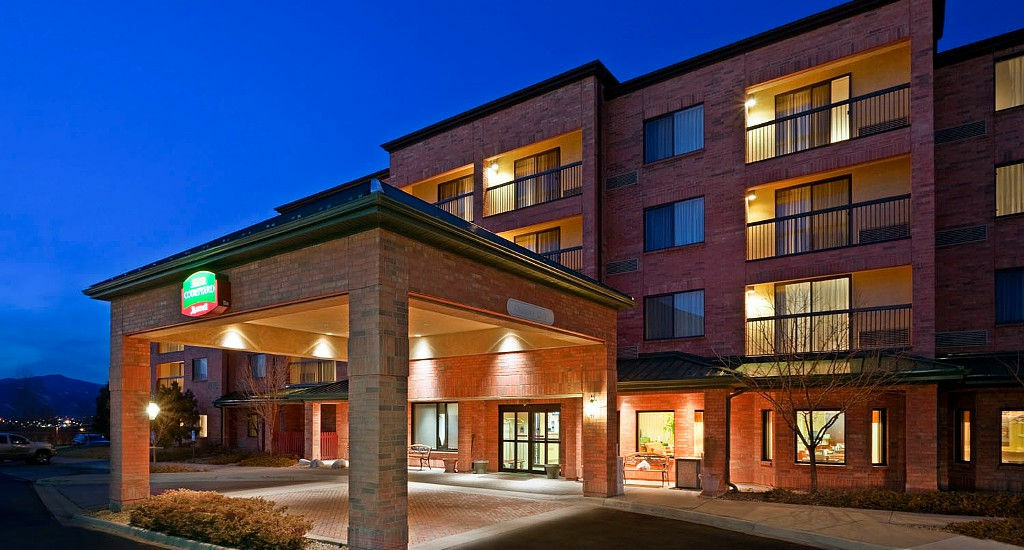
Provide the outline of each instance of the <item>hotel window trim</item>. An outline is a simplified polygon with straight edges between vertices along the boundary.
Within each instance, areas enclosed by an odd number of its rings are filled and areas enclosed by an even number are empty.
[[[803,432],[806,428],[806,422],[802,415],[814,414],[814,430],[818,433],[825,431],[826,435],[818,444],[815,452],[817,464],[846,465],[845,418],[845,413],[835,410],[804,410],[796,410],[796,421],[798,431]],[[794,459],[797,464],[810,464],[810,458],[801,458],[801,454],[806,451],[799,434],[794,434],[795,447]],[[836,418],[835,422],[826,429],[825,426],[834,415]],[[834,433],[838,441],[831,442]],[[820,457],[817,449],[821,449]],[[826,450],[821,447],[828,447]]]
[[[675,414],[673,410],[645,410],[636,412],[636,434],[635,447],[637,452],[657,454],[663,454],[667,456],[672,456],[674,452],[675,440]],[[652,447],[652,442],[656,442],[656,446]],[[646,437],[648,441],[642,441]],[[665,452],[659,452],[659,448]]]
[[[769,409],[765,409],[761,411],[761,426],[762,430],[761,439],[761,461],[772,462],[774,454],[774,438],[773,411]]]
[[[1004,409],[1000,411],[1001,417],[1001,443],[1000,464],[1024,464],[1024,410],[1018,409]]]
[[[871,442],[870,448],[871,452],[871,464],[874,466],[883,466],[887,465],[887,440],[888,436],[887,431],[887,411],[883,408],[877,408],[871,410],[870,428]]]
[[[191,368],[192,381],[208,381],[208,360],[204,356],[203,358],[194,358],[191,363],[192,369]]]
[[[412,403],[411,440],[413,444],[424,444],[437,451],[458,451],[458,402],[434,402],[432,403]]]
[[[705,242],[704,241],[704,196],[677,201],[649,208],[644,211],[644,252],[650,252]]]
[[[646,164],[704,149],[704,104],[698,104],[647,120],[643,122],[644,156],[644,163]]]
[[[1024,55],[1015,55],[1015,56],[997,60],[994,65],[995,80],[994,95],[995,110],[1000,111],[1024,105]]]
[[[1008,324],[1024,322],[1024,267],[995,270],[995,308],[996,324]]]
[[[961,463],[968,463],[972,462],[971,428],[971,421],[972,411],[969,409],[958,409],[956,415],[956,462]]]
[[[995,209],[997,217],[1007,216],[1024,213],[1024,161],[1017,161],[1012,163],[996,166],[995,173],[995,188],[996,202]]]
[[[680,338],[703,337],[705,333],[705,306],[703,289],[692,290],[644,297],[644,340],[663,340]]]

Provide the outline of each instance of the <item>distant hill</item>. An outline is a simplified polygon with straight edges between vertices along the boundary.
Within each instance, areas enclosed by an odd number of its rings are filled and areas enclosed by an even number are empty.
[[[20,419],[42,418],[56,415],[78,417],[91,416],[95,414],[95,400],[101,386],[95,383],[69,378],[62,375],[46,375],[23,378],[8,378],[0,379],[0,417]]]

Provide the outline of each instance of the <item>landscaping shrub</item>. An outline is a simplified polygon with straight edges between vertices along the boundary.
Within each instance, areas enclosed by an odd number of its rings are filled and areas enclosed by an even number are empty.
[[[1024,495],[1007,493],[980,493],[938,491],[919,493],[907,493],[875,488],[849,490],[822,490],[816,493],[795,492],[783,489],[774,489],[760,494],[760,500],[782,503],[902,511],[925,513],[1002,517],[1024,517]],[[729,498],[751,499],[753,493],[739,493]]]
[[[312,527],[312,523],[304,517],[285,513],[286,507],[276,506],[273,502],[260,498],[230,498],[214,492],[179,489],[146,499],[130,512],[130,525],[188,539],[225,546],[256,550],[302,550],[305,533]]]
[[[1017,518],[1009,519],[990,519],[949,524],[946,529],[952,532],[980,539],[990,539],[1014,545],[1024,546],[1024,519]]]
[[[249,453],[235,452],[225,453],[217,454],[197,460],[199,462],[215,465],[225,465],[237,463],[249,456]]]
[[[150,474],[163,473],[173,473],[196,472],[208,471],[204,468],[184,465],[180,464],[150,464]]]
[[[286,467],[294,465],[298,462],[296,458],[262,453],[251,455],[238,462],[239,466],[281,467]]]

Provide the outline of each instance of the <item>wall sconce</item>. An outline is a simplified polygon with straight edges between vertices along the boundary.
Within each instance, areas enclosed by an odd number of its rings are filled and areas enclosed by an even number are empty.
[[[585,415],[589,418],[595,418],[597,415],[598,406],[596,394],[591,394],[588,400],[584,404],[584,411]]]
[[[745,102],[744,105],[746,109],[750,109],[756,105],[756,99],[752,97],[748,97]]]
[[[746,195],[746,199],[747,201],[751,201],[756,200],[757,196],[755,191],[754,193],[753,191]]]
[[[496,174],[499,170],[499,165],[497,161],[492,161],[488,168],[491,172]]]

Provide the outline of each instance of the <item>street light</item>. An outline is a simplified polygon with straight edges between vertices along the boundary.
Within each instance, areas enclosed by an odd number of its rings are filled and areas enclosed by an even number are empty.
[[[148,415],[151,422],[156,418],[160,411],[159,405],[154,402],[150,402],[146,407],[146,411]],[[155,444],[151,445],[152,451],[152,462],[155,463]]]

